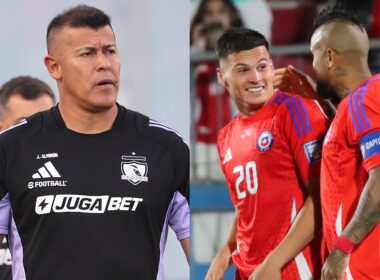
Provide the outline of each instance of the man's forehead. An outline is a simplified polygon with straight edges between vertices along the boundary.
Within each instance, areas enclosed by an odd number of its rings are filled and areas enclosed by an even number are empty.
[[[48,41],[48,48],[50,54],[55,53],[60,50],[62,46],[74,46],[74,47],[86,45],[92,46],[107,45],[116,45],[116,40],[112,28],[108,25],[103,26],[96,29],[89,27],[72,27],[68,25],[64,25],[61,29],[53,30]]]
[[[260,46],[255,48],[238,52],[232,53],[228,55],[228,59],[231,64],[247,63],[251,64],[252,63],[256,63],[264,60],[269,60],[269,53],[265,46]]]
[[[66,35],[69,39],[74,39],[77,41],[84,41],[99,38],[104,38],[108,40],[114,41],[115,37],[112,28],[108,25],[95,29],[90,27],[76,27],[64,26],[62,29],[62,34]]]

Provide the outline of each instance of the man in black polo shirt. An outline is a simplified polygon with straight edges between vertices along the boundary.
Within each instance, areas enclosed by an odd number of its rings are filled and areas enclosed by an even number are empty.
[[[116,102],[119,86],[120,62],[114,34],[109,17],[98,9],[86,6],[78,6],[54,18],[49,25],[47,35],[48,54],[45,58],[45,64],[51,76],[57,81],[60,97],[60,103],[51,109],[23,121],[0,136],[0,198],[8,193],[22,248],[24,270],[26,279],[164,279],[161,264],[168,224],[175,230],[187,254],[189,233],[188,181],[189,177],[189,151],[181,138],[172,130],[156,121],[120,106]]]

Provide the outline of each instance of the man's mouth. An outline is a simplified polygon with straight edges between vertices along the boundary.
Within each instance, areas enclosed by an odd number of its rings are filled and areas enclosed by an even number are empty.
[[[254,87],[250,87],[246,89],[248,92],[253,93],[260,93],[264,88],[264,86],[258,86]]]
[[[116,85],[116,81],[115,81],[111,79],[103,79],[96,83],[96,86],[106,86],[110,85],[114,86]]]

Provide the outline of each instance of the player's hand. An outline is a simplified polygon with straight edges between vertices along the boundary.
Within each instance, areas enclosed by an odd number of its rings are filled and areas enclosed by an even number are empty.
[[[205,280],[223,280],[225,272],[227,269],[229,265],[229,258],[220,256],[219,256],[213,260],[205,278]]]
[[[286,68],[275,69],[275,74],[273,82],[274,87],[286,92],[293,93],[297,95],[309,98],[317,98],[316,88],[316,84],[309,76],[290,65]]]
[[[344,277],[345,271],[349,263],[349,255],[345,254],[338,250],[334,249],[328,257],[322,269],[321,280],[342,280]]]
[[[268,257],[265,261],[258,266],[249,278],[249,280],[264,280],[268,279],[275,280],[281,280],[281,267],[277,266],[275,262],[270,260]]]

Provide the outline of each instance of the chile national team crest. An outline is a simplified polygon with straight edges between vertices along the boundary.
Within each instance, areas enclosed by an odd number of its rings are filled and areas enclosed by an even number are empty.
[[[259,136],[257,142],[257,149],[261,151],[266,151],[270,149],[273,143],[274,138],[271,132],[267,130],[264,130]]]
[[[148,166],[146,162],[146,157],[140,156],[122,156],[121,169],[122,174],[121,177],[122,180],[126,180],[133,184],[134,185],[136,185],[142,182],[148,182],[148,178],[147,176],[148,170]]]

